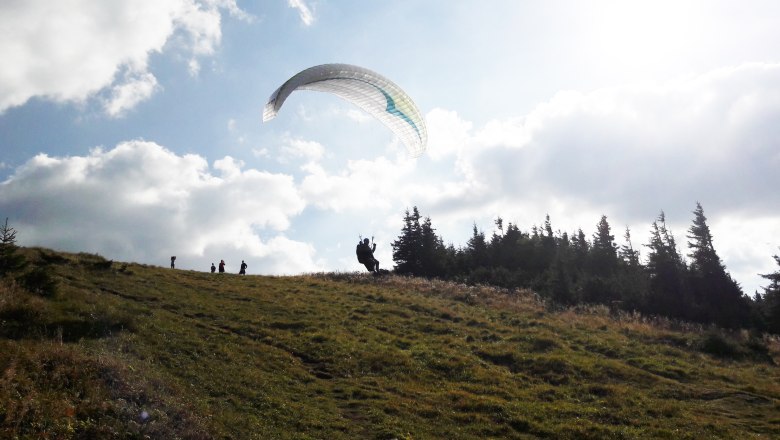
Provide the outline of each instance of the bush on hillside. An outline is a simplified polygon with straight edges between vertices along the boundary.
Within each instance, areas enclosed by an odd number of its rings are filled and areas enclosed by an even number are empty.
[[[732,359],[737,360],[750,359],[765,362],[773,363],[772,357],[770,356],[769,349],[763,341],[754,336],[749,336],[743,341],[738,340],[719,331],[712,330],[703,335],[698,344],[699,351],[724,359]]]
[[[20,277],[21,284],[30,292],[42,297],[51,298],[56,295],[58,286],[56,279],[53,278],[45,268],[40,267],[36,267],[31,270]]]

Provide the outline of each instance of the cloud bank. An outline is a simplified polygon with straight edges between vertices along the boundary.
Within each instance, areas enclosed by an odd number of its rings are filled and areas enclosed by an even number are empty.
[[[267,273],[294,273],[317,270],[318,266],[313,260],[314,250],[311,245],[291,240],[284,235],[292,216],[298,215],[305,205],[290,177],[256,170],[242,170],[242,164],[229,157],[216,161],[211,169],[203,158],[195,155],[179,156],[152,142],[130,141],[118,145],[111,150],[94,149],[88,156],[59,158],[38,155],[16,170],[15,174],[0,186],[0,211],[9,214],[22,242],[28,245],[40,245],[64,250],[95,252],[114,258],[143,262],[165,262],[170,255],[177,255],[183,267],[206,269],[212,260],[226,259],[229,267],[238,265],[241,259],[252,259],[255,271]]]
[[[198,58],[213,54],[221,39],[221,11],[225,10],[232,16],[246,20],[252,19],[237,7],[234,0],[130,0],[119,2],[108,2],[100,0],[31,0],[20,2],[0,2],[0,56],[4,65],[0,72],[0,112],[25,103],[35,96],[60,102],[83,102],[91,98],[99,99],[107,115],[117,117],[148,98],[159,88],[155,77],[148,67],[151,54],[171,50],[179,51],[190,58],[189,69],[194,73],[199,69]]]

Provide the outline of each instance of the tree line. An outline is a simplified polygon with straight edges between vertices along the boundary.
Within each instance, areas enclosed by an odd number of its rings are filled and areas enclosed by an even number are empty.
[[[622,244],[618,246],[606,216],[602,216],[592,237],[587,237],[581,228],[572,234],[554,231],[548,214],[542,226],[533,226],[530,231],[523,231],[517,225],[499,218],[495,220],[496,231],[488,237],[474,225],[471,236],[464,246],[446,245],[433,226],[430,217],[423,217],[416,206],[405,212],[400,236],[392,244],[395,273],[453,280],[470,284],[481,283],[510,288],[524,287],[533,289],[549,301],[565,306],[586,303],[604,304],[616,308],[702,323],[709,323],[728,328],[748,328],[780,334],[780,270],[762,276],[768,280],[768,287],[753,297],[746,296],[737,281],[732,278],[713,246],[713,238],[701,205],[697,202],[692,223],[687,232],[687,254],[682,254],[662,211],[651,225],[646,256],[643,260],[633,242],[630,229],[624,231]],[[780,257],[774,256],[775,261],[780,265]]]

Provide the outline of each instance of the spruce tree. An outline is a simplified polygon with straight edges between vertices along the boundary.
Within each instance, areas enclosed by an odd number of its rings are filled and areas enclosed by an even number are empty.
[[[577,271],[573,263],[574,258],[572,246],[567,233],[563,233],[559,239],[555,256],[547,272],[546,286],[547,293],[554,302],[561,304],[574,304],[579,299],[575,297],[575,289],[573,285],[574,275]]]
[[[613,274],[617,269],[617,246],[614,241],[614,237],[611,233],[611,229],[606,216],[603,214],[597,226],[597,230],[593,237],[592,247],[590,253],[591,266],[590,273],[601,276],[607,276]]]
[[[420,272],[420,257],[422,242],[420,219],[420,215],[416,205],[411,213],[406,209],[404,217],[404,224],[401,235],[391,245],[393,249],[393,258],[395,265],[395,271],[402,274],[415,274]]]
[[[635,250],[632,245],[630,229],[627,225],[624,235],[625,244],[621,246],[620,250],[619,255],[624,264],[629,267],[638,267],[640,264],[640,255],[639,251]]]
[[[540,258],[539,264],[540,266],[541,272],[546,270],[551,266],[556,253],[556,241],[554,236],[549,214],[545,216],[544,230],[540,238],[541,248],[541,254],[536,258]]]
[[[444,266],[446,249],[441,238],[437,236],[433,227],[430,217],[426,217],[423,222],[420,229],[420,266],[415,274],[430,277],[440,277],[444,275]]]
[[[16,244],[16,230],[8,225],[8,218],[6,218],[4,223],[0,228],[0,277],[21,271],[26,265],[26,261],[23,255],[18,252],[18,247]]]
[[[697,202],[692,225],[688,231],[688,245],[691,252],[687,255],[691,258],[690,271],[690,283],[698,314],[695,318],[701,321],[712,322],[728,327],[737,327],[746,323],[749,313],[749,306],[739,285],[732,279],[715,250],[713,243],[713,237],[709,228],[701,204]]]
[[[692,305],[685,282],[686,268],[681,256],[678,251],[672,234],[666,225],[664,212],[662,211],[656,221],[652,223],[650,242],[647,246],[649,248],[647,268],[650,279],[650,292],[646,311],[672,317],[686,318],[690,317]]]
[[[466,256],[470,270],[476,269],[480,267],[484,267],[489,264],[488,247],[484,233],[478,230],[476,223],[473,223],[472,237],[468,240],[465,251]]]
[[[762,318],[764,318],[766,329],[770,332],[780,336],[780,268],[773,273],[760,275],[764,278],[769,280],[770,284],[764,288],[764,294],[760,302]],[[780,256],[774,254],[773,258],[780,267]]]
[[[602,215],[595,232],[587,259],[586,271],[579,282],[579,288],[584,302],[609,304],[619,299],[619,292],[617,291],[615,279],[618,267],[617,248],[606,216]]]
[[[571,241],[572,245],[573,263],[578,270],[584,269],[590,250],[590,244],[581,228],[579,228],[576,234],[573,234]]]
[[[616,282],[617,288],[620,293],[621,308],[628,310],[642,310],[645,306],[649,290],[649,281],[644,266],[641,264],[639,251],[635,250],[632,243],[630,230],[627,226],[624,235],[625,244],[621,246],[619,254],[620,259],[619,269]]]
[[[703,273],[716,273],[725,271],[720,259],[716,253],[713,244],[713,238],[705,217],[703,211],[701,204],[697,202],[692,225],[688,230],[689,234],[687,236],[689,240],[688,245],[691,252],[688,256],[692,259],[690,267],[692,271]]]

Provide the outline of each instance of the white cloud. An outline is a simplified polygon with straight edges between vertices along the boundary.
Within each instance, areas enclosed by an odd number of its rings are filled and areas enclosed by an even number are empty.
[[[294,8],[298,10],[300,18],[304,25],[309,26],[313,24],[314,20],[314,16],[311,8],[302,0],[288,0],[288,5],[292,8]]]
[[[429,112],[425,118],[428,129],[429,137],[426,154],[435,160],[455,154],[464,146],[469,142],[470,133],[473,123],[462,120],[455,111],[449,111],[437,108]]]
[[[346,112],[346,116],[350,119],[359,123],[364,123],[371,120],[373,118],[367,112],[353,108],[349,108]]]
[[[405,201],[409,194],[407,186],[410,174],[414,169],[414,162],[408,159],[397,162],[392,162],[382,156],[374,160],[348,161],[346,169],[336,174],[330,174],[321,166],[311,163],[302,167],[307,173],[300,186],[301,195],[310,203],[321,208],[338,212],[346,210],[371,210],[386,211]]]
[[[116,116],[149,97],[156,89],[157,80],[147,66],[150,54],[162,52],[170,41],[174,43],[171,47],[193,55],[188,69],[197,72],[199,66],[195,58],[212,54],[221,41],[220,8],[226,9],[235,16],[238,10],[233,1],[163,0],[132,0],[121,2],[107,2],[100,0],[65,0],[60,1],[32,0],[23,2],[0,2],[0,56],[4,61],[0,69],[0,112],[12,107],[22,105],[34,96],[63,102],[88,100],[104,89],[111,89],[111,99],[104,106],[109,115]]]
[[[156,78],[148,72],[144,72],[136,77],[127,79],[122,83],[112,88],[112,96],[104,105],[104,109],[109,116],[118,117],[128,110],[133,108],[137,104],[147,99],[159,88]]]
[[[289,137],[285,139],[285,143],[281,148],[281,155],[279,159],[281,162],[285,163],[292,159],[303,159],[309,162],[315,162],[321,159],[325,152],[325,148],[319,143],[315,141],[309,141],[301,139],[289,138]]]
[[[588,92],[562,91],[524,117],[490,122],[476,129],[453,113],[437,109],[428,114],[431,143],[429,157],[439,161],[452,157],[454,173],[440,180],[451,182],[451,196],[442,190],[443,185],[416,198],[446,216],[456,212],[478,218],[499,215],[526,228],[551,214],[555,228],[591,230],[602,213],[607,215],[618,237],[627,223],[632,226],[634,245],[646,243],[650,224],[663,208],[685,254],[685,232],[689,226],[696,201],[701,202],[712,223],[728,217],[731,227],[723,228],[718,241],[724,244],[719,254],[748,291],[759,284],[754,270],[772,264],[771,250],[764,249],[764,255],[744,250],[752,241],[742,239],[744,230],[754,231],[751,237],[777,237],[777,231],[767,225],[780,224],[780,172],[780,92],[780,64],[750,64],[660,84],[609,88]]]
[[[255,273],[287,273],[318,270],[312,245],[285,238],[284,233],[290,226],[291,218],[300,214],[305,205],[290,176],[251,169],[243,171],[243,164],[229,157],[216,161],[213,168],[221,173],[212,175],[206,161],[198,155],[177,155],[152,142],[132,141],[123,143],[110,150],[95,149],[89,155],[60,158],[38,155],[19,168],[10,178],[0,185],[0,211],[8,214],[19,233],[20,243],[74,251],[98,252],[108,258],[164,264],[170,255],[177,255],[180,267],[205,270],[213,260],[225,259],[237,266],[242,258],[252,265]]]
[[[535,194],[576,204],[583,200],[600,209],[618,208],[632,218],[646,215],[646,209],[690,210],[697,200],[711,200],[711,209],[739,210],[748,213],[774,213],[780,204],[780,193],[774,190],[780,182],[780,174],[774,172],[780,164],[780,126],[774,123],[780,116],[780,65],[755,65],[715,71],[698,77],[655,86],[605,89],[587,93],[562,92],[523,118],[491,122],[475,130],[455,115],[432,112],[429,116],[432,143],[431,158],[439,158],[457,151],[457,169],[466,177],[491,188],[496,196],[527,200]]]

